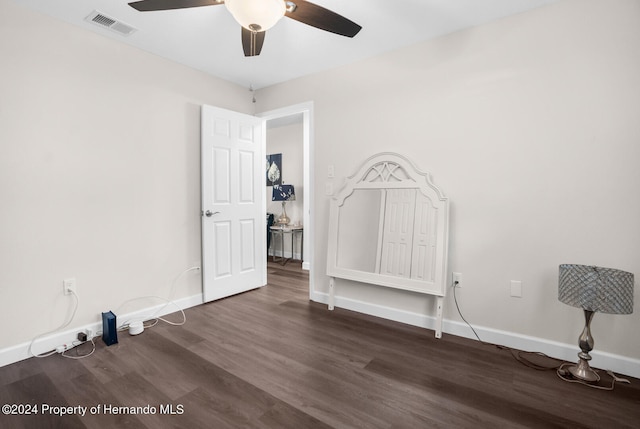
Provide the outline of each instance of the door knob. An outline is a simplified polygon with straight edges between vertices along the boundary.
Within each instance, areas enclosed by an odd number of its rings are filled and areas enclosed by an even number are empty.
[[[214,215],[219,214],[219,212],[218,211],[214,212],[213,212],[209,210],[208,209],[205,213],[206,216],[209,217],[213,216]]]

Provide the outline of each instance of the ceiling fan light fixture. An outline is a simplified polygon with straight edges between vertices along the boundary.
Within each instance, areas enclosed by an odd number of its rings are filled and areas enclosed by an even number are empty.
[[[272,27],[285,15],[286,9],[286,5],[284,0],[225,0],[225,5],[236,21],[243,27],[251,31],[258,32],[265,31]]]

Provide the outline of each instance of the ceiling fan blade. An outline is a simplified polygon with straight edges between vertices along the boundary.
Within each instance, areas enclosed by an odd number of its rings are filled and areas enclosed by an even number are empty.
[[[177,9],[224,4],[224,0],[150,0],[142,0],[127,4],[135,9],[142,12],[147,11],[156,11]]]
[[[297,0],[293,1],[286,1],[287,7],[287,11],[284,15],[290,18],[306,24],[323,30],[348,37],[353,37],[359,32],[362,27],[354,22],[334,12],[310,2],[303,0]]]
[[[242,43],[245,57],[253,56],[257,56],[260,54],[264,41],[266,32],[257,32],[251,31],[241,26],[242,30]]]

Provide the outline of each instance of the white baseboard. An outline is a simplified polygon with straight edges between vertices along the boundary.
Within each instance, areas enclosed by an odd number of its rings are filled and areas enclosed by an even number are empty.
[[[560,343],[540,338],[478,326],[473,327],[483,341],[506,346],[521,350],[541,352],[553,357],[573,362],[577,360],[578,345]],[[435,329],[435,321],[434,317],[336,296],[334,304],[338,307],[433,330]],[[593,358],[591,365],[596,368],[609,369],[619,374],[640,378],[640,360],[595,350],[590,353]],[[199,294],[177,300],[174,305],[161,304],[117,316],[119,323],[129,320],[140,320],[154,316],[162,316],[176,312],[177,308],[186,309],[203,303],[203,294]],[[34,353],[40,353],[51,350],[60,345],[74,341],[78,332],[87,329],[97,332],[103,330],[101,321],[66,330],[38,339],[33,348]],[[0,350],[0,367],[29,358],[29,349],[30,341]],[[468,326],[462,322],[446,320],[443,323],[443,333],[475,339],[475,337]],[[310,296],[313,301],[328,304],[328,294],[315,292]]]
[[[572,362],[578,362],[577,353],[580,351],[577,344],[565,344],[541,338],[522,335],[517,333],[478,326],[473,327],[483,342],[501,345],[520,350],[540,352],[552,357]],[[405,311],[352,299],[336,296],[334,306],[411,325],[435,330],[435,317]],[[611,370],[615,373],[640,378],[640,360],[595,350],[589,353],[593,358],[590,364],[595,368]],[[466,323],[444,319],[442,332],[466,338],[477,339]],[[324,293],[314,292],[311,297],[312,301],[328,304],[328,294]]]
[[[176,300],[171,304],[163,303],[132,312],[116,315],[118,326],[128,321],[141,320],[146,320],[152,317],[161,317],[174,312],[196,306],[203,303],[203,298],[202,294],[197,294],[192,296]],[[58,346],[64,344],[68,344],[76,340],[77,333],[89,328],[94,333],[102,331],[102,321],[101,321],[80,326],[74,326],[73,328],[51,334],[47,336],[37,339],[33,346],[33,353],[40,354],[54,349]],[[32,357],[29,352],[29,348],[31,341],[0,350],[0,367]]]

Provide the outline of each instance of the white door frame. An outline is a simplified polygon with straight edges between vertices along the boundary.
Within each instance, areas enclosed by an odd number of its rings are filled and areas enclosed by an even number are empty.
[[[295,115],[302,114],[303,120],[303,182],[305,197],[303,203],[304,244],[303,252],[305,259],[303,262],[302,268],[309,271],[309,295],[311,300],[314,296],[313,265],[313,247],[314,239],[313,216],[312,218],[314,192],[311,177],[313,177],[312,171],[311,156],[313,152],[313,102],[310,101],[286,107],[256,114],[256,116],[262,118],[266,121],[279,118]]]

